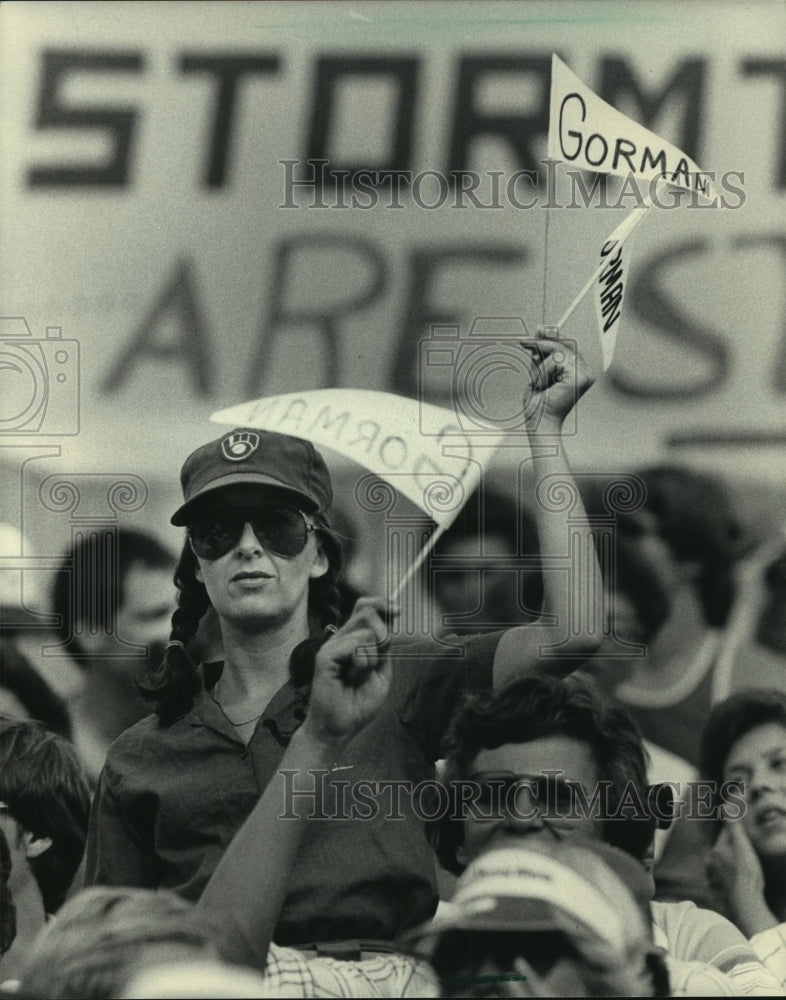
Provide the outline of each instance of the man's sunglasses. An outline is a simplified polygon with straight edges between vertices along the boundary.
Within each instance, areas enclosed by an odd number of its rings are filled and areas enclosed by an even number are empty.
[[[558,823],[571,823],[578,817],[576,811],[577,800],[576,783],[567,781],[557,775],[527,774],[500,771],[474,773],[471,779],[478,788],[477,805],[483,810],[493,810],[492,815],[496,818],[497,813],[503,816],[506,809],[532,808]],[[526,789],[526,799],[519,796]]]
[[[300,510],[289,507],[258,507],[247,510],[232,510],[206,514],[196,519],[188,526],[188,536],[196,556],[209,560],[216,560],[232,550],[240,542],[246,523],[250,524],[258,541],[266,551],[282,557],[291,558],[301,553],[305,547],[309,534],[317,529]]]
[[[564,779],[557,774],[518,774],[507,771],[474,773],[471,777],[477,788],[476,802],[478,807],[488,812],[488,818],[504,817],[506,809],[519,809],[522,805],[539,812],[542,818],[549,821],[553,826],[568,825],[580,817],[603,818],[603,808],[611,805],[594,798],[577,782]],[[642,810],[638,815],[630,814],[626,818],[623,813],[620,818],[645,822],[654,829],[668,830],[675,815],[674,792],[669,782],[646,786],[646,801],[640,800]],[[526,788],[527,798],[522,800],[518,794]],[[585,811],[586,807],[592,808],[590,814]]]

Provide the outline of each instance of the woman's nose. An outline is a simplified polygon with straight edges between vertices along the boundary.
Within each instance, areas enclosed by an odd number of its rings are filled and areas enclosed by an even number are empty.
[[[247,551],[255,551],[253,550],[264,551],[262,546],[256,535],[250,522],[245,522],[242,532],[237,544],[237,548]]]

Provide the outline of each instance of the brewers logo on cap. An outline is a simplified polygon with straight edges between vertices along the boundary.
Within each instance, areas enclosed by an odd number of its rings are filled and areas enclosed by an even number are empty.
[[[231,433],[221,441],[221,450],[226,459],[237,462],[245,460],[256,451],[260,443],[260,436],[253,432],[244,431]]]
[[[195,503],[212,494],[227,487],[246,485],[286,490],[295,495],[309,510],[327,511],[333,498],[329,472],[321,456],[309,441],[281,433],[253,428],[237,427],[195,450],[184,462],[180,475],[184,502],[171,517],[171,523],[180,526],[188,525]]]

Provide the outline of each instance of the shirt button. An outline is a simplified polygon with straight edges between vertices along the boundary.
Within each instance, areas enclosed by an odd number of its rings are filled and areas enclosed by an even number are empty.
[[[249,753],[247,749],[243,748],[240,752],[240,758],[241,760],[245,760],[249,757]]]

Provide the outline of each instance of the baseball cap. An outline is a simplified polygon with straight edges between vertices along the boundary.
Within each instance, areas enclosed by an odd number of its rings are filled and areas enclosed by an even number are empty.
[[[309,441],[280,433],[249,428],[237,428],[202,446],[188,456],[180,472],[184,502],[170,518],[172,525],[187,525],[196,501],[223,488],[238,485],[260,485],[286,490],[295,495],[312,512],[324,512],[332,501],[332,487],[329,472],[322,457]]]
[[[411,949],[429,958],[445,931],[545,932],[558,930],[571,939],[592,939],[623,959],[626,954],[652,943],[652,921],[649,906],[654,884],[640,863],[623,851],[608,844],[583,841],[580,845],[572,843],[525,845],[492,849],[474,860],[459,879],[452,901],[441,905],[434,919],[408,935]]]

